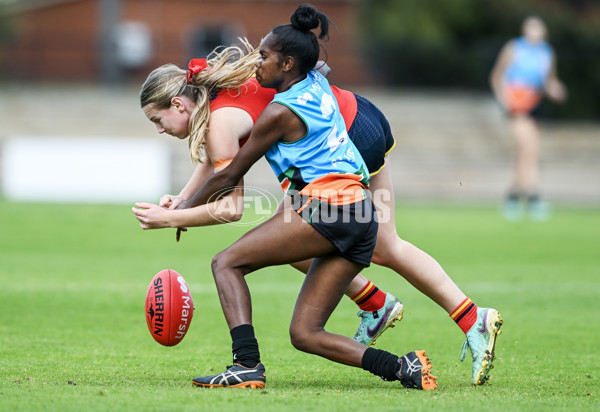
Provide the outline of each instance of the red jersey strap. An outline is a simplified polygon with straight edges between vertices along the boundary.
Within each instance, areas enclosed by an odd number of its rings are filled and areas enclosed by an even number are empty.
[[[344,90],[332,85],[330,85],[332,91],[338,103],[340,110],[345,122],[346,130],[349,130],[356,116],[357,112],[357,103],[355,95],[351,91]]]

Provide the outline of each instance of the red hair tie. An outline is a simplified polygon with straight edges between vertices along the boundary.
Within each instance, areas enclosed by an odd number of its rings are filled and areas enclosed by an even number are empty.
[[[202,58],[196,58],[198,59],[193,59],[189,62],[188,69],[188,73],[187,78],[189,82],[192,82],[192,76],[197,74],[208,67],[208,65],[206,59]]]

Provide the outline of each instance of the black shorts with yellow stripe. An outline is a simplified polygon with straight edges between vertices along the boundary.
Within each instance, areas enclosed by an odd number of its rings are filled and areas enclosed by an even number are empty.
[[[377,238],[378,227],[376,210],[367,191],[367,197],[363,200],[355,203],[339,206],[330,204],[315,198],[297,193],[292,195],[292,208],[316,230],[331,242],[336,248],[335,254],[366,267],[370,265]]]
[[[389,123],[381,111],[375,105],[365,98],[355,94],[357,102],[357,114],[348,132],[349,137],[357,148],[366,164],[371,176],[377,174],[384,166],[384,158],[395,147],[395,141],[392,135]]]

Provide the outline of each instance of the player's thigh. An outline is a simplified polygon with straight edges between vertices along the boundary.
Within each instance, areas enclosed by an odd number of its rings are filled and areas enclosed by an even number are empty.
[[[373,202],[377,210],[379,227],[378,230],[378,238],[377,242],[379,246],[380,241],[391,241],[397,237],[395,218],[395,200],[393,190],[393,186],[388,155],[385,158],[385,167],[382,168],[379,173],[371,177],[370,191],[371,191]]]
[[[296,304],[292,320],[292,328],[299,328],[303,330],[316,331],[322,329],[333,311],[337,306],[350,282],[364,267],[363,265],[353,262],[334,254],[315,258],[309,270],[301,289]]]
[[[331,252],[335,249],[334,245],[304,220],[294,211],[287,210],[276,214],[266,221],[249,231],[233,244],[219,254],[218,258],[222,264],[235,267],[245,267],[249,272],[263,267],[286,264],[324,255]]]
[[[292,200],[290,196],[286,194],[285,194],[278,205],[277,210],[276,208],[275,214],[284,211],[284,209],[289,209],[292,205]]]

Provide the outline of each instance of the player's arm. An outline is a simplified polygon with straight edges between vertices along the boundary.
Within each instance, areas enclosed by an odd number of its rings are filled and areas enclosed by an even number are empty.
[[[226,196],[214,202],[188,209],[170,209],[150,203],[138,202],[132,210],[140,225],[145,230],[150,229],[191,227],[206,226],[234,222],[241,219],[243,211],[243,183],[241,182],[236,189]]]
[[[141,202],[135,204],[132,211],[143,229],[178,228],[206,226],[234,222],[241,219],[243,212],[243,182],[241,181],[236,188],[228,195],[214,202],[187,209],[168,209],[159,205]]]
[[[179,208],[188,208],[207,203],[211,199],[225,195],[235,188],[236,183],[245,175],[252,165],[258,161],[269,149],[272,145],[285,137],[286,130],[289,134],[290,128],[305,127],[298,117],[288,108],[278,104],[269,104],[257,120],[249,139],[227,167],[213,175],[199,191],[189,200],[183,203]]]
[[[553,51],[552,56],[552,61],[550,71],[544,86],[546,95],[552,100],[558,102],[562,102],[566,100],[567,96],[567,90],[563,83],[558,79],[556,65],[556,56]]]
[[[190,198],[205,182],[214,172],[214,167],[208,158],[203,162],[198,164],[185,186],[182,189],[179,194],[175,196],[168,194],[162,196],[158,205],[171,209],[175,209],[181,202]]]
[[[223,169],[239,150],[239,140],[249,134],[252,129],[253,121],[249,114],[238,108],[223,108],[215,111],[211,116],[206,143],[206,158],[204,163],[199,164],[182,193],[186,190],[190,192],[181,200],[186,200],[194,194],[206,181],[211,175]],[[151,229],[175,227],[194,227],[233,222],[241,219],[243,212],[243,180],[241,180],[235,189],[227,196],[217,201],[189,209],[167,210],[163,207],[148,203],[136,203],[133,212],[143,229]]]
[[[497,100],[505,107],[503,92],[502,94],[504,74],[513,56],[513,42],[511,41],[503,47],[495,63],[490,75],[490,84],[493,92]]]
[[[145,230],[150,229],[173,228],[194,227],[205,226],[228,223],[238,221],[241,217],[241,210],[243,210],[243,189],[239,193],[237,189],[231,194],[216,201],[190,209],[178,209],[170,210],[155,204],[147,203],[136,203],[132,210],[140,225]]]
[[[253,125],[253,121],[250,115],[242,109],[229,107],[224,107],[214,111],[211,115],[205,150],[206,158],[204,162],[198,164],[189,180],[177,196],[169,195],[163,195],[160,200],[159,205],[170,209],[175,209],[181,202],[189,199],[193,194],[197,192],[211,175],[222,168],[224,163],[233,158],[239,149],[239,140],[244,137],[250,134]]]
[[[208,160],[213,166],[212,173],[203,180],[202,184],[187,194],[186,200],[192,197],[204,184],[209,177],[225,168],[239,152],[240,147],[239,142],[251,133],[254,123],[253,119],[245,110],[234,107],[224,107],[213,111],[211,115],[205,149]],[[244,186],[243,179],[239,180],[234,190],[225,197],[214,202],[192,208],[192,212],[179,222],[180,224],[173,227],[194,226],[203,226],[215,224],[232,222],[240,220],[243,214],[243,202]]]

